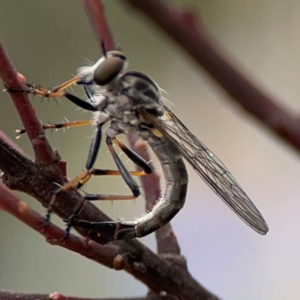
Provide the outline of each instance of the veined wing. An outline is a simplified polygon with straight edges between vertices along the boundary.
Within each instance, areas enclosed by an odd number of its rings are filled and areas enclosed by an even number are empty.
[[[140,111],[140,113],[146,121],[154,125],[167,139],[171,141],[195,170],[204,180],[224,201],[241,219],[257,232],[263,235],[267,233],[269,229],[266,222],[254,204],[243,190],[233,176],[220,160],[195,136],[188,130],[185,126],[169,109],[165,107],[165,114],[161,117],[157,117],[144,110]]]

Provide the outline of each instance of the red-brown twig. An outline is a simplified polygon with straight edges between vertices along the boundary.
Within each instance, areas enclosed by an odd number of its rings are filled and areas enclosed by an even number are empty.
[[[13,141],[1,130],[0,131],[0,139],[2,140],[13,148],[21,154],[26,157],[27,157],[27,156],[21,148]]]
[[[45,236],[51,244],[59,245],[81,254],[108,267],[125,270],[144,283],[154,292],[158,295],[162,293],[166,295],[165,299],[174,299],[175,294],[178,299],[218,299],[193,279],[186,269],[185,260],[180,257],[168,256],[160,257],[138,242],[117,241],[107,244],[113,238],[92,230],[77,229],[83,235],[89,237],[87,241],[72,235],[65,244],[60,240],[65,236],[65,231],[53,225],[44,230],[44,219],[15,197],[4,185],[0,192],[1,207]],[[27,193],[47,205],[56,188],[55,182],[62,184],[63,179],[59,171],[59,160],[49,166],[33,162],[23,156],[0,138],[0,167],[4,172],[3,182],[10,188],[20,190]],[[82,200],[81,196],[75,190],[59,195],[54,207],[54,212],[63,218],[67,218]],[[80,219],[95,221],[109,220],[110,219],[88,202],[79,215]]]
[[[248,112],[259,120],[264,125],[279,137],[299,151],[300,149],[300,123],[299,119],[286,109],[277,104],[285,101],[278,101],[272,96],[258,87],[231,62],[229,55],[224,55],[228,52],[223,50],[221,45],[217,43],[210,33],[205,29],[204,25],[196,20],[195,12],[189,11],[183,11],[173,5],[168,5],[167,1],[157,0],[128,0],[120,2],[129,4],[144,14],[165,32],[181,47],[185,50],[187,54],[213,78],[224,90],[227,93]]]
[[[107,24],[104,11],[104,7],[101,1],[89,0],[81,0],[81,3],[85,10],[87,15],[90,22],[91,27],[94,32],[95,36],[98,37],[97,40],[100,49],[102,52],[102,42],[104,42],[105,47],[107,51],[109,51],[115,49],[115,44],[113,40],[113,37],[110,30],[109,29],[108,22]]]
[[[111,32],[107,29],[108,27],[107,25],[103,26],[106,22],[103,10],[103,6],[99,0],[82,0],[81,2],[85,9],[88,17],[90,21],[91,26],[95,34],[97,40],[100,46],[100,50],[102,53],[101,42],[103,40],[114,41]],[[169,224],[156,231],[157,247],[159,253],[180,254],[180,249],[175,235],[170,224]],[[152,208],[160,196],[160,189],[159,178],[157,174],[153,173],[141,179],[144,190],[146,203],[146,209],[147,211]],[[137,137],[129,135],[129,142],[132,148],[147,161],[150,161],[149,155],[145,147],[138,147],[136,141],[137,143]],[[115,45],[110,43],[107,49],[110,50],[115,49]],[[101,12],[94,12],[98,9]]]
[[[21,154],[1,139],[0,140],[0,168],[4,173],[2,180],[9,188],[18,190],[26,193],[37,199],[41,203],[46,207],[57,187],[56,183],[63,184],[63,178],[60,171],[60,164],[58,158],[56,163],[49,166],[33,162]],[[59,196],[53,208],[54,212],[64,219],[68,218],[73,213],[75,208],[82,202],[82,197],[76,190],[72,190]],[[110,220],[107,216],[90,203],[86,203],[86,204],[81,212],[81,218],[92,221],[99,220],[97,221]],[[105,243],[113,239],[108,236],[100,236],[95,232],[88,232],[87,230],[77,229],[80,233],[100,243]]]
[[[158,250],[164,256],[158,256],[137,241],[112,241],[110,237],[92,230],[78,229],[82,235],[89,237],[89,239],[84,239],[71,235],[67,242],[62,242],[65,232],[54,225],[50,225],[47,229],[43,228],[44,219],[20,201],[4,187],[0,193],[0,206],[45,236],[50,243],[64,247],[77,252],[93,260],[112,268],[125,270],[144,283],[157,295],[162,295],[166,299],[218,299],[196,282],[187,271],[185,261],[179,254],[179,247],[170,227],[164,228],[158,236]],[[63,181],[62,175],[59,171],[59,159],[55,156],[50,159],[51,164],[39,165],[40,159],[35,164],[21,155],[0,139],[0,167],[5,173],[3,180],[8,186],[25,192],[33,196],[45,205],[49,202],[56,187],[53,181],[62,185]],[[58,196],[54,210],[60,217],[67,218],[82,199],[77,191],[71,190]],[[79,218],[85,220],[96,221],[109,220],[106,216],[88,202],[81,212]],[[153,177],[148,183],[150,199],[147,205],[153,204],[153,198],[158,199],[158,178]],[[94,30],[100,36],[99,41],[107,40],[103,35],[109,35],[108,30]],[[83,1],[83,5],[102,10],[102,6],[93,6],[97,1]],[[35,138],[41,138],[40,131],[35,129],[32,133]],[[91,17],[91,23],[97,27],[100,23],[95,22],[95,17]],[[103,19],[103,14],[94,14],[91,10],[87,11],[95,16]],[[152,179],[156,180],[154,192],[151,191],[153,184]],[[167,248],[166,243],[171,241],[171,246]],[[10,83],[5,79],[6,84],[11,88]],[[149,294],[148,299],[156,299]],[[9,74],[7,80],[15,74]]]
[[[26,94],[17,92],[13,93],[10,93],[14,104],[24,126],[27,132],[33,148],[36,162],[48,165],[52,164],[55,160],[55,156],[53,152],[51,147],[45,137],[40,121],[38,120],[33,107]],[[7,89],[20,90],[24,89],[25,77],[17,72],[11,63],[2,43],[0,41],[0,77],[2,78],[4,85]]]
[[[85,239],[72,235],[65,241],[61,241],[65,236],[65,231],[51,223],[45,230],[44,225],[44,218],[34,211],[23,202],[18,199],[6,186],[0,184],[0,207],[14,216],[41,234],[46,237],[47,241],[53,245],[58,245],[81,254],[82,255],[106,266],[118,270],[124,269],[138,279],[143,282],[153,291],[158,294],[164,291],[166,294],[175,295],[180,299],[217,299],[196,282],[187,271],[184,260],[179,264],[174,262],[179,261],[177,258],[167,260],[158,256],[146,247],[136,241],[127,242],[125,241],[116,241],[102,245],[99,242],[105,241],[106,236],[100,237],[97,232],[83,231],[81,233],[92,238],[95,242],[90,239]],[[19,181],[26,180],[25,184],[33,179],[28,165],[21,164],[18,169],[22,171],[21,167],[26,168],[28,170],[24,177],[21,177]],[[3,159],[7,160],[10,154],[10,161],[14,158],[17,164],[20,163],[13,150],[8,147],[9,151],[1,152],[8,156]],[[87,211],[80,217],[87,220],[94,219],[99,220],[99,215],[93,215],[91,211]],[[45,191],[34,190],[36,198],[42,198]],[[42,176],[35,171],[36,180]],[[68,203],[68,199],[65,194],[64,201]],[[88,204],[83,209],[88,209]],[[39,186],[39,182],[35,185]]]
[[[23,300],[35,300],[39,299],[40,300],[146,300],[146,298],[145,297],[141,298],[140,297],[136,298],[121,298],[123,299],[117,298],[82,298],[78,297],[66,296],[60,293],[56,292],[49,294],[41,294],[23,293],[8,291],[0,291],[0,299],[11,300],[16,300],[14,299]]]

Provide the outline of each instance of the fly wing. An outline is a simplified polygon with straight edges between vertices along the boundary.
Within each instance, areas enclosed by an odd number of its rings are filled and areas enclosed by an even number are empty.
[[[155,116],[144,110],[139,112],[145,120],[154,125],[167,139],[171,141],[195,170],[204,180],[224,201],[241,219],[257,232],[263,235],[267,233],[269,229],[266,222],[254,204],[243,190],[233,176],[220,160],[195,136],[188,130],[185,126],[169,109],[165,107],[165,114],[161,117]]]

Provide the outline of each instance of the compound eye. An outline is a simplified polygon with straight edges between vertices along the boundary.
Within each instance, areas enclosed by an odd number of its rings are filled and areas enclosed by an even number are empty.
[[[113,56],[106,58],[96,69],[94,73],[94,82],[99,85],[105,85],[112,81],[120,72],[123,69],[124,65],[124,60],[122,57],[118,56]]]

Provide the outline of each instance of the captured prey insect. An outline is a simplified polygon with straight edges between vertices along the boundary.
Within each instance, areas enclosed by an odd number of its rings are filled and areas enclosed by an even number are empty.
[[[104,52],[104,56],[93,65],[80,68],[76,77],[51,90],[28,85],[28,92],[50,98],[63,96],[81,108],[94,112],[94,122],[96,129],[91,145],[88,160],[86,166],[86,171],[59,189],[52,198],[50,208],[54,203],[55,198],[58,193],[76,185],[82,185],[93,175],[98,175],[99,170],[93,168],[101,140],[101,130],[104,123],[109,122],[109,126],[106,132],[106,142],[120,172],[133,194],[126,199],[132,199],[140,194],[137,185],[112,148],[113,141],[138,165],[144,169],[144,174],[149,172],[146,162],[122,144],[116,137],[120,134],[136,133],[146,141],[152,149],[160,162],[165,180],[165,188],[161,193],[160,197],[150,212],[134,221],[100,222],[91,222],[74,219],[71,225],[102,230],[112,230],[115,239],[142,237],[153,232],[170,221],[179,211],[183,207],[186,197],[188,182],[188,175],[183,159],[187,160],[199,175],[232,210],[247,224],[257,232],[265,235],[269,230],[267,224],[259,211],[228,170],[216,156],[195,136],[182,123],[163,103],[160,89],[154,81],[143,73],[125,70],[126,57],[121,51]],[[82,84],[90,101],[85,101],[65,91],[65,89],[73,84]],[[86,195],[85,200],[104,200],[100,195]],[[85,123],[90,124],[91,120]]]

